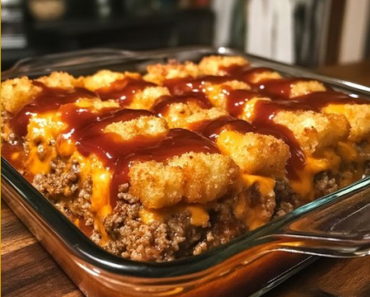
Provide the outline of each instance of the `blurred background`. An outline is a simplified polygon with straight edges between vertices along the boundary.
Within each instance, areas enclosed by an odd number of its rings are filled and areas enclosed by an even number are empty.
[[[132,50],[143,50],[190,45],[229,46],[254,54],[283,62],[307,67],[324,69],[332,65],[361,62],[370,60],[370,0],[227,0],[46,0],[1,0],[1,28],[2,72],[21,58],[89,48],[108,47]]]

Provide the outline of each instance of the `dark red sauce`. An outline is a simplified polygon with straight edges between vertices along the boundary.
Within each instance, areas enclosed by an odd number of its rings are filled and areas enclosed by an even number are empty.
[[[304,168],[306,162],[305,155],[301,147],[295,137],[292,131],[288,128],[282,125],[275,123],[273,119],[277,112],[281,110],[281,106],[274,102],[264,101],[261,100],[256,103],[255,107],[255,111],[254,119],[252,123],[256,128],[256,132],[261,134],[270,135],[282,140],[288,145],[290,150],[291,156],[287,162],[286,169],[288,177],[294,179],[298,179],[297,171]]]
[[[230,114],[231,116],[238,117],[242,114],[244,106],[248,100],[252,99],[253,98],[260,98],[263,96],[262,95],[256,92],[251,91],[247,90],[229,90],[228,93],[226,105],[227,110]]]
[[[86,225],[86,221],[82,218],[79,218],[79,223],[78,228],[88,237],[92,236],[94,231],[94,226],[92,225]]]
[[[301,82],[305,82],[312,81],[312,79],[302,78],[283,78],[279,79],[276,79],[268,80],[258,83],[256,86],[262,93],[267,94],[273,96],[277,96],[283,98],[290,98],[292,86],[296,83]]]
[[[97,113],[85,108],[79,108],[72,104],[80,98],[91,98],[99,96],[103,100],[113,99],[118,100],[121,106],[129,105],[138,91],[155,84],[149,83],[142,80],[128,79],[115,81],[108,87],[97,90],[96,94],[80,87],[73,90],[67,90],[56,88],[50,88],[39,82],[33,83],[42,88],[41,93],[36,96],[34,100],[15,115],[11,121],[11,125],[15,133],[19,136],[26,136],[29,119],[32,115],[59,109],[68,128],[58,141],[64,138],[72,138],[79,152],[86,156],[93,154],[97,155],[104,164],[113,171],[113,179],[110,187],[111,205],[115,207],[118,191],[118,185],[129,182],[128,173],[133,162],[138,160],[145,161],[154,160],[160,162],[172,157],[189,152],[195,152],[218,153],[218,150],[211,140],[215,140],[223,129],[232,129],[243,133],[252,132],[268,135],[272,135],[282,140],[290,146],[291,157],[286,167],[288,176],[292,178],[298,178],[297,171],[305,166],[305,156],[293,134],[287,127],[279,125],[273,122],[273,118],[279,110],[309,110],[318,111],[327,104],[334,103],[345,103],[368,104],[368,100],[355,98],[336,92],[319,92],[288,100],[282,99],[290,95],[291,84],[304,79],[290,78],[263,82],[257,86],[263,94],[242,90],[233,91],[226,88],[228,94],[227,109],[232,116],[240,116],[245,103],[252,98],[261,97],[264,93],[273,94],[272,101],[260,101],[256,104],[254,121],[250,123],[227,116],[211,121],[206,121],[193,128],[198,134],[182,129],[172,129],[167,135],[159,137],[150,137],[138,136],[128,141],[124,141],[120,136],[114,133],[104,133],[104,128],[111,123],[130,120],[143,116],[154,116],[150,111],[140,110],[105,109]],[[195,102],[202,108],[208,109],[212,107],[204,91],[206,82],[220,84],[235,79],[250,83],[252,76],[257,73],[271,70],[266,68],[252,68],[248,67],[229,67],[225,76],[207,76],[195,79],[191,78],[167,80],[165,84],[173,96],[165,96],[160,99],[153,109],[156,114],[163,115],[171,104],[178,102]],[[2,145],[3,155],[9,160],[13,148]]]
[[[237,131],[241,133],[246,133],[250,132],[273,136],[284,141],[289,147],[291,156],[287,163],[286,170],[289,177],[294,179],[298,179],[297,171],[305,166],[305,156],[299,144],[296,140],[294,134],[287,127],[274,123],[272,120],[275,110],[263,107],[264,102],[262,101],[257,103],[256,108],[256,117],[259,118],[251,123],[228,116],[221,117],[215,120],[205,121],[192,128],[197,132],[213,141],[215,141],[223,130],[228,130]]]
[[[328,91],[324,92],[318,92],[312,93],[292,99],[286,99],[276,96],[264,96],[268,98],[272,101],[266,101],[263,105],[268,106],[269,110],[274,110],[275,113],[280,110],[305,111],[312,110],[310,111],[321,112],[321,109],[330,104],[369,104],[369,100],[362,98],[355,98],[343,93],[332,91]],[[227,111],[233,116],[238,116],[242,114],[245,105],[251,98],[261,98],[265,97],[260,93],[244,90],[230,90],[227,99]]]
[[[156,137],[137,136],[126,142],[117,133],[105,133],[103,129],[113,122],[128,121],[143,116],[154,116],[152,112],[144,110],[125,110],[114,108],[106,108],[97,113],[85,108],[80,108],[72,103],[76,102],[79,98],[85,98],[98,97],[95,93],[82,89],[67,90],[56,88],[50,88],[38,82],[33,83],[42,88],[41,93],[36,96],[34,100],[13,117],[11,125],[14,131],[20,136],[26,135],[29,119],[32,115],[59,109],[63,120],[68,126],[67,130],[63,132],[57,140],[59,142],[69,138],[73,140],[79,152],[86,156],[94,153],[109,168],[113,171],[113,180],[111,186],[111,198],[112,206],[115,207],[118,185],[128,182],[128,172],[132,162],[136,160],[152,160],[161,161],[188,152],[197,152],[218,153],[216,146],[209,140],[192,132],[181,129],[172,129],[166,136]],[[98,95],[105,99],[111,98],[120,100],[121,105],[127,105],[137,91],[153,84],[137,80],[116,81],[109,88],[98,90]],[[14,148],[3,145],[2,150],[9,161]],[[197,97],[202,107],[210,106],[203,98]],[[19,165],[12,161],[13,165]]]
[[[207,139],[189,131],[181,129],[172,129],[166,136],[160,137],[155,137],[137,136],[125,142],[120,136],[114,133],[104,133],[104,128],[114,122],[121,122],[128,121],[143,116],[154,116],[151,112],[144,110],[109,110],[103,111],[97,114],[92,112],[87,109],[79,109],[72,105],[67,105],[61,108],[62,114],[62,119],[68,124],[69,128],[64,134],[64,137],[71,137],[74,141],[80,153],[86,156],[93,154],[97,155],[104,164],[113,171],[113,177],[110,189],[111,205],[115,207],[118,191],[118,185],[129,182],[128,173],[132,162],[137,160],[146,161],[154,160],[159,162],[178,155],[188,152],[200,152],[217,153],[218,151],[214,144]]]
[[[243,133],[252,132],[273,136],[284,141],[290,147],[291,157],[288,161],[286,169],[287,173],[290,178],[298,178],[297,171],[301,169],[305,166],[305,156],[300,146],[291,130],[286,127],[273,122],[273,118],[277,111],[286,109],[293,110],[305,110],[313,108],[305,103],[291,100],[281,100],[277,101],[258,102],[256,110],[255,120],[250,124],[244,121],[229,117],[222,117],[216,120],[210,121],[206,121],[193,129],[204,136],[214,141],[222,130],[226,128],[230,128]],[[240,116],[247,101],[255,97],[263,97],[258,93],[246,90],[229,90],[229,88],[225,88],[225,93],[228,94],[227,99],[227,109],[231,116]],[[178,93],[187,94],[191,93],[192,87],[196,87],[196,93],[201,92],[205,79],[201,78],[196,80],[187,78],[183,79],[171,80],[171,87],[174,93]],[[229,76],[225,76],[215,82],[220,83],[231,80]],[[162,105],[167,106],[171,104],[171,101],[168,101]],[[266,71],[265,67],[257,70],[260,71]]]
[[[243,133],[254,132],[256,128],[251,124],[243,120],[237,119],[230,116],[222,116],[222,117],[212,120],[205,121],[193,127],[192,131],[193,130],[202,135],[214,141],[216,140],[222,131],[226,129],[236,131]]]
[[[34,99],[33,101],[25,106],[11,119],[10,124],[15,134],[20,137],[27,135],[27,126],[28,126],[30,117],[37,114],[59,109],[58,108],[62,105],[75,102],[81,98],[92,98],[96,97],[96,94],[86,89],[81,88],[77,88],[69,90],[58,88],[51,88],[46,86],[40,82],[34,81],[33,84],[41,88],[42,90]]]
[[[8,143],[2,143],[1,148],[1,153],[2,157],[6,159],[14,168],[22,174],[25,179],[31,183],[32,183],[34,176],[33,174],[26,170],[24,160],[24,150],[22,144],[12,145]],[[13,154],[18,154],[18,158],[13,158]]]
[[[186,104],[190,102],[196,103],[198,106],[204,109],[208,109],[212,108],[212,105],[206,97],[206,96],[201,93],[198,94],[196,93],[188,95],[166,96],[162,96],[162,97],[158,99],[157,103],[153,106],[152,111],[159,116],[161,116],[165,115],[171,105],[177,103],[182,103]]]
[[[282,110],[290,110],[294,111],[299,110],[314,110],[314,108],[302,101],[302,102],[294,100],[279,100],[273,101],[261,100],[256,103],[254,113],[254,119],[251,124],[255,127],[254,132],[266,135],[271,135],[284,141],[289,147],[291,156],[287,163],[286,169],[288,177],[298,179],[297,171],[305,167],[305,156],[302,149],[296,139],[292,131],[286,127],[278,124],[273,121],[273,119],[277,113]],[[227,106],[229,113],[235,116],[240,116],[243,111],[245,103],[249,100],[256,97],[260,97],[262,95],[248,91],[241,91],[237,90],[235,91],[231,91],[227,99]]]
[[[15,169],[19,170],[23,170],[24,168],[23,160],[21,156],[23,155],[23,149],[22,145],[12,145],[8,143],[2,143],[1,148],[1,156],[5,158]],[[14,159],[12,157],[14,153],[18,153],[20,154],[20,158]]]
[[[257,67],[253,68],[249,66],[232,65],[228,67],[221,67],[221,70],[225,72],[226,73],[234,79],[245,82],[251,85],[253,85],[255,75],[262,74],[260,73],[267,72],[275,72],[274,70],[266,67]]]
[[[73,139],[79,152],[84,155],[87,156],[94,152],[104,163],[107,167],[112,168],[118,157],[126,150],[128,151],[132,149],[128,144],[122,145],[122,140],[120,136],[114,133],[104,133],[104,128],[110,124],[116,122],[125,122],[143,116],[154,116],[151,112],[144,110],[133,110],[105,109],[98,113],[91,112],[91,110],[83,108],[78,108],[74,105],[66,105],[61,108],[62,118],[63,121],[68,124],[68,131],[64,132],[63,137]],[[140,139],[138,138],[135,143],[136,146],[140,146]],[[148,141],[143,141],[144,146]]]
[[[287,165],[287,169],[288,175],[292,178],[297,177],[296,173],[297,169],[303,168],[305,161],[304,154],[293,134],[289,129],[284,126],[274,123],[273,118],[280,110],[301,111],[306,111],[310,110],[316,112],[320,112],[322,108],[329,104],[369,104],[368,100],[361,98],[355,98],[343,93],[331,91],[325,92],[318,92],[299,97],[292,99],[282,99],[279,97],[270,97],[273,101],[259,101],[256,106],[254,119],[252,123],[255,128],[257,133],[272,135],[284,141],[290,147],[291,157]],[[245,103],[252,98],[257,97],[261,95],[249,91],[237,90],[235,91],[230,91],[227,101],[227,105],[229,113],[234,116],[240,116],[243,111]]]
[[[208,83],[221,84],[234,79],[229,76],[205,76],[198,78],[182,78],[166,80],[164,84],[169,90],[172,95],[181,95],[195,93],[204,93],[205,84]]]
[[[141,79],[126,78],[121,80],[117,80],[113,82],[107,87],[99,88],[96,92],[102,100],[106,100],[113,99],[118,101],[121,106],[128,106],[132,101],[136,93],[143,90],[148,87],[157,86],[153,83],[147,82]]]
[[[117,160],[116,167],[114,171],[113,178],[111,185],[111,205],[115,206],[118,193],[118,186],[129,181],[128,175],[130,167],[134,161],[148,161],[153,160],[160,162],[172,157],[181,155],[188,152],[219,153],[219,151],[215,145],[209,140],[197,134],[184,129],[171,129],[167,135],[162,139],[156,140],[144,147],[137,149],[135,143],[132,145],[136,148],[129,153],[122,154],[120,158]]]

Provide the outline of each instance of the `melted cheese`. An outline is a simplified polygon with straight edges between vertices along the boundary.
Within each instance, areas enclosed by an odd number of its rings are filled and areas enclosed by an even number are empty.
[[[157,210],[151,209],[142,208],[139,214],[142,221],[146,224],[150,224],[154,222],[165,222],[169,217],[177,214],[186,211],[190,213],[190,223],[194,226],[198,226],[203,227],[207,225],[209,221],[209,215],[207,211],[203,205],[193,205],[179,205],[169,208]]]
[[[329,104],[323,108],[322,109],[323,112],[328,113],[332,113],[345,115],[346,114],[346,110],[344,105],[342,104]]]
[[[103,219],[112,211],[110,203],[110,193],[109,188],[111,177],[111,173],[96,156],[92,155],[88,157],[84,157],[79,153],[71,139],[67,137],[61,138],[60,133],[66,128],[66,124],[61,121],[59,112],[50,112],[41,115],[33,116],[30,120],[27,137],[29,146],[29,153],[27,159],[27,165],[31,173],[36,174],[46,174],[51,172],[51,164],[58,156],[69,160],[66,165],[64,171],[68,172],[73,164],[73,160],[77,160],[79,165],[80,175],[79,182],[81,187],[91,176],[92,180],[92,194],[90,199],[91,205],[90,211],[95,214],[94,219],[94,228],[102,234],[100,244],[103,245],[108,241],[109,237],[102,223]],[[40,145],[44,148],[42,156],[37,150]],[[71,195],[67,191],[64,195]]]
[[[255,106],[258,101],[262,100],[263,99],[256,98],[254,99],[248,100],[244,105],[242,116],[243,119],[249,121],[253,121],[255,113]]]
[[[254,184],[258,184],[258,188],[260,196],[260,201],[252,201],[252,192],[247,190],[239,194],[237,202],[234,207],[234,215],[240,220],[244,221],[245,225],[248,226],[249,230],[253,230],[269,222],[271,218],[270,213],[266,209],[266,204],[274,203],[275,196],[274,189],[276,182],[274,179],[260,176],[243,174],[243,180],[247,188],[250,189]]]
[[[314,184],[314,179],[315,175],[321,172],[329,170],[334,173],[338,172],[341,162],[340,158],[333,149],[327,149],[323,151],[322,156],[316,157],[310,156],[306,156],[306,164],[303,170],[297,172],[299,179],[290,179],[290,185],[295,192],[301,196],[303,200],[312,201],[315,197]]]
[[[90,200],[91,204],[90,210],[95,214],[94,219],[94,229],[99,230],[101,234],[101,238],[100,245],[106,244],[109,239],[102,222],[107,215],[111,213],[112,209],[110,202],[110,191],[109,187],[112,176],[111,173],[95,155],[90,155],[89,157],[85,157],[80,154],[75,149],[75,153],[72,155],[71,160],[77,160],[80,167],[80,183],[86,182],[90,176],[92,179],[92,192]]]
[[[251,187],[253,185],[257,183],[258,184],[260,193],[265,196],[267,195],[271,195],[274,193],[274,189],[276,182],[273,178],[263,177],[264,176],[251,175],[243,174],[243,179],[247,187]]]
[[[357,162],[359,159],[359,155],[355,147],[355,144],[351,142],[339,142],[338,144],[337,151],[344,161],[348,163],[353,162]]]
[[[65,124],[60,120],[60,114],[55,112],[51,112],[31,117],[28,127],[28,133],[27,135],[29,152],[26,164],[27,167],[32,174],[39,174],[37,173],[45,174],[50,172],[51,168],[51,161],[57,157],[57,153],[53,144],[60,132],[65,128]],[[39,147],[43,149],[42,153],[39,152]]]

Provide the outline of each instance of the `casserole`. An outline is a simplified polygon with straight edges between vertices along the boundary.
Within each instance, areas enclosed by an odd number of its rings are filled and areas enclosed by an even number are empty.
[[[280,276],[279,269],[272,271],[271,267],[289,267],[294,263],[284,260],[275,253],[269,254],[261,258],[260,256],[272,250],[292,250],[306,252],[306,248],[310,247],[311,253],[324,254],[330,249],[335,250],[339,255],[366,254],[368,250],[368,239],[360,232],[347,236],[336,233],[322,235],[320,228],[328,228],[328,224],[324,227],[321,220],[311,228],[310,232],[317,231],[316,237],[307,236],[311,233],[304,234],[299,223],[303,220],[307,221],[316,209],[318,216],[328,209],[319,206],[326,206],[335,200],[335,204],[330,207],[330,211],[342,205],[339,201],[347,202],[351,200],[351,206],[359,208],[356,217],[367,210],[366,192],[368,188],[369,179],[365,179],[326,198],[315,202],[297,210],[290,215],[244,235],[224,246],[221,246],[202,255],[170,263],[152,264],[121,261],[111,256],[104,257],[91,251],[100,248],[93,246],[88,254],[85,250],[78,250],[88,257],[94,256],[104,259],[99,261],[102,266],[90,261],[83,263],[75,257],[69,259],[76,259],[80,264],[80,269],[88,269],[90,265],[90,271],[100,276],[93,282],[89,282],[87,277],[81,279],[82,274],[74,272],[72,268],[62,264],[64,268],[86,294],[93,296],[111,295],[118,292],[123,296],[131,296],[145,292],[159,294],[192,294],[199,295],[199,289],[203,291],[202,295],[208,294],[214,297],[216,293],[223,294],[229,291],[235,292],[239,290],[244,295],[258,291],[258,286],[254,287],[258,282],[252,280],[254,276],[261,283],[275,277],[271,274],[266,278],[267,271]],[[175,57],[180,60],[196,60],[202,57],[213,53],[220,54],[237,54],[229,50],[222,48],[217,51],[206,49],[193,49],[142,54],[138,55],[130,53],[125,58],[119,58],[114,61],[94,59],[93,63],[87,64],[71,65],[64,69],[76,75],[81,74],[90,74],[97,68],[106,68],[114,62],[113,69],[142,70],[147,64],[171,57]],[[132,279],[133,282],[156,282],[157,286],[143,285],[137,290],[122,289],[118,287],[131,287],[128,281],[133,275],[147,277],[153,276],[151,280],[143,278]],[[20,178],[4,160],[3,165],[3,178],[7,183],[16,184],[6,177]],[[113,277],[107,277],[114,267],[120,270],[127,278],[126,282],[118,281]],[[30,76],[37,76],[43,74],[36,62],[32,71],[26,74]],[[346,245],[349,249],[340,250],[335,244],[331,247],[324,244],[333,239],[339,246]],[[267,62],[250,57],[251,61],[262,66],[272,66]],[[63,264],[66,259],[66,253],[59,253],[54,256]],[[51,238],[43,236],[42,241],[45,246],[49,246]],[[18,65],[20,75],[23,68],[31,65],[26,63]],[[224,276],[218,279],[217,283],[208,281],[216,276]],[[60,69],[66,61],[54,66],[53,70]],[[16,193],[10,188],[3,188],[7,194]],[[355,93],[352,89],[344,84],[342,89]],[[356,93],[366,94],[366,89],[358,89]],[[291,74],[288,66],[285,70],[279,70],[284,73]],[[73,58],[67,55],[67,63],[73,62]],[[18,185],[27,186],[26,182],[20,180]],[[93,286],[101,281],[106,287],[99,286]],[[239,263],[243,269],[234,267],[234,263]],[[198,287],[197,284],[206,282],[207,286]],[[62,241],[65,245],[68,240],[61,235]],[[14,200],[7,199],[10,205],[14,206]],[[311,245],[315,240],[317,251]],[[286,234],[288,229],[295,234]],[[271,235],[272,230],[276,230],[277,234]],[[286,235],[282,237],[277,235],[282,232]],[[43,199],[39,199],[38,203],[44,203]],[[333,215],[337,215],[341,212],[337,210]],[[333,217],[325,215],[325,220]],[[32,194],[39,195],[34,189]],[[259,272],[252,275],[250,271]],[[102,59],[106,59],[108,51]],[[337,82],[336,87],[341,87]],[[306,242],[303,246],[301,241]]]

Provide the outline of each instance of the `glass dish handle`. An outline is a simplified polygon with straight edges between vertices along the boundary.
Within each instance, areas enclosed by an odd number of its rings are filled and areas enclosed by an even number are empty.
[[[303,215],[298,219],[289,221],[281,226],[278,231],[259,239],[268,239],[272,245],[271,249],[276,250],[331,257],[352,257],[370,255],[370,189],[367,178],[358,184],[360,188],[357,192],[353,193],[349,192],[340,198],[330,203],[332,197],[323,199],[329,199],[329,203],[323,203],[319,200],[316,201],[303,207]],[[316,202],[322,204],[320,208],[313,209]]]
[[[115,59],[132,57],[135,53],[130,51],[111,49],[106,49],[95,49],[75,51],[64,53],[53,54],[37,57],[26,58],[21,60],[8,70],[1,74],[6,76],[15,74],[30,73],[37,71],[44,71],[60,69],[60,68],[95,63]]]

